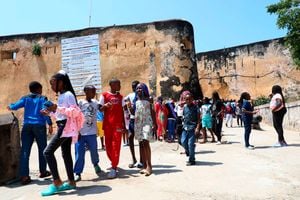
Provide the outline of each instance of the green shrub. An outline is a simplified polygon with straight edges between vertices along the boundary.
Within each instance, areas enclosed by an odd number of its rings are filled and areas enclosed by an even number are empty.
[[[32,54],[38,56],[42,55],[41,54],[41,46],[39,44],[35,43],[32,48]]]
[[[267,104],[271,101],[270,100],[268,97],[264,96],[261,96],[257,97],[254,101],[254,106],[257,106]]]

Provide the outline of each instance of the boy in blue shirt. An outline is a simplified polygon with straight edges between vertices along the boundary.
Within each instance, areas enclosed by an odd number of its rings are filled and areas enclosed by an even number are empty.
[[[195,134],[199,134],[200,122],[200,111],[197,105],[194,104],[192,94],[188,93],[189,94],[186,94],[184,98],[185,100],[185,104],[183,110],[183,130],[181,140],[182,145],[185,149],[186,155],[190,157],[187,163],[187,166],[194,165],[196,164],[195,159]]]
[[[45,109],[45,102],[47,102],[47,97],[41,95],[42,93],[42,86],[39,82],[33,81],[29,85],[30,94],[24,96],[18,101],[9,105],[7,108],[9,110],[17,110],[24,107],[24,114],[23,127],[21,133],[21,142],[20,165],[20,172],[21,182],[24,186],[32,181],[29,175],[29,158],[32,146],[35,139],[38,147],[39,157],[39,169],[40,173],[39,177],[43,178],[51,175],[51,173],[46,170],[47,165],[44,157],[43,152],[47,145],[46,121],[49,126],[49,133],[51,134],[53,131],[51,117],[42,115],[40,111]]]

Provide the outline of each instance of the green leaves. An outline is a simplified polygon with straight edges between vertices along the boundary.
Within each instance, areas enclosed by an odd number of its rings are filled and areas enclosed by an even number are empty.
[[[291,54],[294,62],[296,64],[296,68],[300,70],[300,0],[282,0],[278,3],[267,6],[267,12],[271,14],[276,14],[278,15],[277,22],[277,26],[281,29],[287,29],[287,34],[285,43],[290,49]]]

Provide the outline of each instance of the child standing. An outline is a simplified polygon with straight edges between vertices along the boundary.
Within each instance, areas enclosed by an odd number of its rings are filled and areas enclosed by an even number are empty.
[[[202,128],[203,138],[203,142],[201,143],[206,143],[207,141],[207,133],[206,129],[208,129],[211,134],[212,138],[212,141],[210,142],[215,142],[215,138],[212,129],[212,121],[211,108],[211,104],[209,103],[209,99],[206,97],[205,96],[203,103],[203,104],[200,109],[201,113]]]
[[[141,148],[141,152],[143,163],[143,169],[139,172],[146,175],[144,176],[148,176],[152,174],[151,154],[151,150],[149,141],[153,140],[153,130],[156,130],[155,115],[153,107],[149,100],[150,95],[147,87],[145,83],[140,83],[137,85],[136,92],[136,99],[134,100],[135,114],[135,125],[134,129],[135,133],[135,138],[139,141]]]
[[[126,131],[124,119],[124,115],[123,108],[125,104],[123,100],[123,96],[119,92],[121,88],[120,80],[116,79],[111,79],[109,82],[110,88],[110,92],[104,92],[100,97],[99,104],[100,102],[100,110],[104,112],[104,116],[103,127],[105,138],[106,152],[108,157],[111,162],[112,168],[108,174],[108,178],[111,179],[116,178],[117,174],[117,168],[119,161],[121,144],[122,132]]]
[[[245,92],[241,93],[240,102],[243,102],[242,107],[242,118],[244,122],[244,133],[245,147],[251,150],[255,149],[253,145],[250,145],[249,141],[250,137],[252,120],[253,118],[253,114],[255,114],[259,111],[257,110],[254,111],[252,106],[251,103],[251,97],[249,93]]]
[[[46,189],[41,192],[41,196],[47,196],[52,195],[65,190],[76,189],[76,184],[74,179],[73,166],[73,162],[71,154],[71,146],[72,140],[76,141],[78,137],[78,131],[82,128],[84,117],[80,109],[77,104],[76,96],[68,76],[65,71],[60,70],[57,74],[53,75],[50,81],[51,87],[54,92],[59,94],[57,104],[53,104],[49,105],[47,109],[42,113],[47,114],[53,113],[56,118],[57,128],[57,132],[51,139],[49,143],[44,152],[44,155],[47,161],[53,177],[53,184],[49,185]],[[59,175],[57,166],[57,162],[54,153],[60,146],[61,148],[64,162],[67,173],[68,178],[68,182],[63,183]]]
[[[97,110],[97,135],[100,139],[101,145],[101,149],[104,150],[105,150],[104,139],[103,123],[104,116],[103,112],[102,112],[99,110]]]
[[[213,131],[217,137],[217,143],[215,144],[219,145],[223,143],[221,143],[222,135],[222,129],[224,114],[225,107],[220,98],[218,92],[214,91],[212,94],[212,123]]]
[[[191,93],[187,93],[185,96],[185,103],[183,113],[183,129],[181,141],[182,145],[185,149],[186,154],[189,158],[188,163],[187,161],[187,166],[193,165],[197,164],[195,162],[195,134],[199,134],[200,122],[200,114],[199,109],[197,105],[193,104],[193,98]]]
[[[51,173],[46,170],[47,165],[44,157],[43,152],[47,145],[46,120],[49,127],[49,132],[51,135],[53,131],[51,118],[48,116],[43,116],[40,111],[44,108],[44,103],[47,102],[47,97],[41,95],[42,93],[42,86],[39,82],[33,81],[29,85],[30,94],[23,97],[15,103],[10,104],[7,108],[9,110],[17,110],[20,108],[24,107],[24,114],[23,127],[21,133],[21,142],[20,165],[20,174],[22,186],[23,185],[30,183],[31,179],[29,175],[29,159],[32,146],[35,139],[38,147],[39,157],[39,169],[40,173],[39,177],[43,178],[51,175]]]
[[[85,121],[83,127],[80,131],[80,136],[75,146],[75,160],[76,158],[74,169],[75,177],[75,181],[81,181],[81,174],[83,170],[85,161],[85,147],[87,146],[90,152],[91,160],[94,167],[95,173],[98,174],[102,171],[98,164],[99,162],[99,157],[97,149],[97,123],[96,114],[99,107],[98,103],[94,98],[96,94],[96,88],[92,85],[88,85],[84,87],[84,90],[86,97],[85,99],[79,100],[79,106],[85,117]]]

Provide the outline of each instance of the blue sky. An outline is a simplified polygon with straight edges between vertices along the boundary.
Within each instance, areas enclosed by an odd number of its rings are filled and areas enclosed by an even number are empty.
[[[171,19],[183,19],[187,20],[193,24],[195,37],[196,48],[196,52],[200,52],[213,50],[265,40],[286,36],[286,30],[279,30],[276,25],[277,16],[267,13],[266,6],[280,1],[278,0],[178,0],[153,0],[149,1],[143,0],[53,0],[49,1],[41,0],[1,0],[0,25],[0,36],[26,33],[51,32],[81,29],[89,26],[89,15],[91,12],[91,27],[100,27],[114,25],[112,24],[120,25],[150,22]]]

